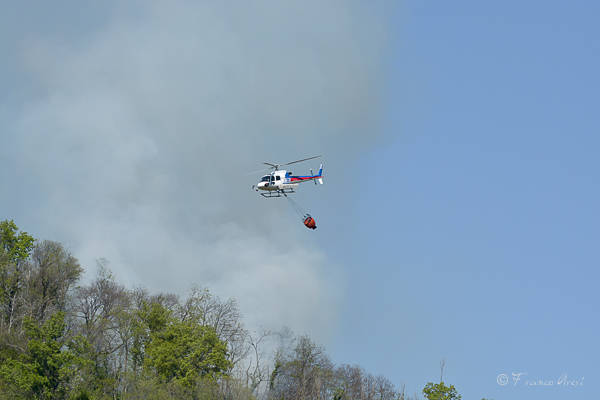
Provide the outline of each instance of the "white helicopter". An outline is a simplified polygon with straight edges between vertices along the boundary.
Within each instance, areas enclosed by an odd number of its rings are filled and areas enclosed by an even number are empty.
[[[292,171],[280,170],[279,167],[293,164],[321,157],[320,155],[285,163],[279,164],[264,162],[264,164],[269,165],[273,171],[269,174],[262,177],[260,182],[251,187],[266,198],[286,196],[290,193],[294,193],[299,183],[312,181],[316,184],[323,184],[323,165],[321,164],[317,174],[313,174],[311,169],[311,175],[300,176],[292,175]]]

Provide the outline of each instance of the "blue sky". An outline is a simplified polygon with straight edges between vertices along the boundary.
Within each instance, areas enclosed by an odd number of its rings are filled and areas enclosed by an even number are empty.
[[[599,377],[598,280],[599,204],[598,129],[600,6],[593,2],[422,2],[379,2],[375,8],[360,2],[263,2],[234,8],[215,2],[139,2],[127,6],[104,3],[90,8],[63,1],[32,9],[14,4],[0,15],[0,43],[6,62],[0,65],[2,137],[0,175],[6,189],[0,200],[3,215],[38,237],[62,241],[92,273],[95,258],[107,257],[117,278],[129,285],[184,294],[191,283],[204,284],[223,297],[236,296],[249,326],[290,327],[325,344],[335,363],[360,364],[369,372],[385,375],[412,394],[439,377],[439,362],[446,359],[445,381],[456,385],[464,399],[590,399]],[[262,201],[249,188],[258,177],[243,175],[266,161],[281,162],[324,153],[325,185],[304,187],[297,200],[316,217],[318,230],[307,231],[284,204]],[[556,380],[565,373],[571,379],[584,379],[582,387],[527,387],[526,380]],[[499,386],[498,374],[526,373],[516,385]],[[301,174],[316,164],[294,167]]]
[[[352,248],[346,256],[351,269],[340,340],[334,347],[335,357],[350,362],[355,357],[368,368],[405,381],[410,394],[427,381],[439,378],[439,360],[446,359],[446,380],[456,385],[464,398],[525,399],[591,399],[600,369],[595,361],[600,355],[598,340],[599,225],[600,181],[598,162],[600,116],[598,109],[600,57],[598,50],[598,4],[591,2],[406,2],[396,17],[396,42],[389,71],[383,143],[362,156],[355,176],[357,228],[352,233]],[[522,380],[555,380],[564,373],[573,378],[585,378],[583,387],[526,387]],[[527,373],[517,385],[502,387],[496,383],[497,374]]]

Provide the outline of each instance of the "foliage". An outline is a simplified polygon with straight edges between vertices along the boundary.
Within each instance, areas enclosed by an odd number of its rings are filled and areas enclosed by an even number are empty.
[[[435,384],[429,381],[423,390],[423,393],[428,400],[461,400],[462,397],[459,395],[456,389],[453,385],[447,386],[442,382]]]
[[[9,262],[16,264],[22,262],[28,258],[34,244],[34,238],[26,232],[21,231],[21,232],[17,234],[18,228],[13,220],[5,220],[0,222],[0,250],[7,255]]]
[[[26,232],[18,232],[18,228],[12,220],[0,221],[0,303],[1,307],[0,312],[0,329],[9,333],[13,328],[18,312],[19,304],[18,297],[24,285],[24,265],[29,257],[34,244],[34,238]]]
[[[206,289],[194,288],[185,299],[166,293],[151,295],[144,289],[129,290],[115,280],[104,259],[98,260],[98,273],[91,281],[77,286],[83,270],[78,261],[59,242],[37,241],[30,235],[19,230],[14,221],[0,221],[0,399],[134,400],[203,399],[243,400],[292,399],[296,400],[321,399],[405,400],[404,392],[398,392],[387,378],[372,376],[357,366],[334,366],[323,349],[306,336],[295,337],[289,330],[276,334],[267,331],[250,333],[244,326],[237,302],[233,299],[221,300]],[[273,354],[275,338],[281,346]],[[461,397],[439,398],[457,400]]]
[[[31,319],[25,319],[25,330],[28,341],[26,350],[17,357],[8,359],[0,368],[0,378],[3,388],[15,398],[51,399],[64,398],[69,390],[71,382],[76,374],[76,367],[86,362],[79,358],[68,347],[64,337],[66,328],[64,312],[55,313],[44,325],[39,326]]]
[[[155,304],[148,316],[148,324],[151,332],[150,339],[145,349],[146,356],[145,365],[154,369],[161,379],[166,382],[176,380],[189,386],[193,384],[198,377],[216,379],[224,375],[231,363],[227,360],[227,345],[218,338],[213,328],[186,321],[179,321],[171,318],[165,309]]]

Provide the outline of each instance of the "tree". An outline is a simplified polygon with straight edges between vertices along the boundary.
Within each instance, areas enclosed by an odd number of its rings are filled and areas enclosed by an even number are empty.
[[[366,397],[363,385],[365,372],[359,366],[341,365],[336,370],[337,386],[339,390],[339,393],[343,393],[343,397],[341,399],[365,398]]]
[[[393,384],[386,378],[382,376],[374,376],[366,372],[360,366],[341,365],[335,369],[335,385],[334,398],[340,400],[356,399],[375,400],[395,400],[401,398],[401,393],[397,392]]]
[[[75,353],[68,348],[70,344],[65,337],[66,330],[65,317],[64,313],[58,312],[51,317],[40,327],[31,318],[26,318],[24,322],[25,333],[28,340],[27,347],[23,352],[16,357],[7,359],[0,368],[0,384],[13,398],[51,399],[64,398],[71,388],[70,384],[76,374],[78,365],[83,365],[85,361],[77,357]]]
[[[145,366],[155,371],[164,382],[170,382],[174,380],[188,386],[193,385],[199,377],[213,381],[224,376],[230,367],[230,362],[227,358],[227,344],[219,339],[214,329],[208,326],[204,326],[191,321],[180,321],[167,314],[167,321],[161,318],[157,321],[150,319],[151,329],[150,339],[145,348]],[[155,304],[152,316],[160,316],[165,314]]]
[[[379,400],[393,400],[397,398],[398,394],[395,389],[393,384],[388,379],[380,375],[375,378],[375,398]]]
[[[119,284],[107,268],[106,260],[100,260],[97,277],[87,284],[75,287],[83,271],[77,260],[58,242],[36,241],[28,234],[19,230],[13,221],[0,221],[0,397],[8,399],[95,399],[231,399],[323,400],[327,399],[398,400],[405,399],[386,378],[370,375],[357,366],[334,367],[323,349],[306,336],[296,337],[288,329],[275,336],[268,331],[252,334],[245,329],[237,303],[232,298],[224,301],[211,294],[208,289],[196,289],[182,302],[177,295],[166,293],[151,295],[143,288],[130,290]],[[264,355],[274,337],[281,339],[277,354]],[[460,396],[438,398],[458,400]]]
[[[16,264],[24,261],[28,258],[34,243],[34,238],[26,232],[22,231],[17,234],[18,228],[13,220],[5,220],[0,222],[0,248],[8,257],[8,261]]]
[[[259,391],[261,386],[268,380],[268,368],[262,363],[263,356],[263,352],[260,350],[261,344],[265,339],[271,336],[270,331],[262,331],[259,335],[247,334],[248,351],[245,355],[247,359],[244,371],[242,375],[246,386],[250,389],[251,393],[255,393]]]
[[[456,389],[453,385],[447,386],[442,382],[436,384],[428,382],[423,390],[423,393],[428,400],[461,400],[462,397],[458,393]]]
[[[18,228],[12,220],[5,220],[0,222],[0,297],[1,311],[0,328],[10,334],[14,326],[19,310],[19,303],[18,298],[21,294],[25,279],[24,272],[26,264],[34,244],[34,238],[26,232],[22,231],[18,233]]]
[[[302,336],[297,339],[296,346],[291,354],[280,353],[277,358],[275,368],[271,376],[270,389],[270,397],[274,399],[327,399],[333,391],[333,365],[321,347],[312,342],[308,336]]]
[[[223,301],[213,294],[207,289],[202,289],[195,287],[185,302],[176,309],[176,314],[179,319],[183,321],[190,321],[205,326],[213,328],[219,338],[227,344],[228,348],[228,358],[231,363],[232,368],[248,353],[249,349],[247,345],[248,333],[244,328],[241,319],[241,315],[237,303],[234,299],[230,299]]]
[[[34,246],[28,270],[28,278],[23,299],[29,316],[40,322],[45,321],[47,316],[59,311],[65,311],[69,291],[78,280],[83,270],[76,258],[69,254],[60,243],[51,241],[41,241]]]
[[[90,345],[88,354],[94,363],[94,374],[97,387],[107,394],[113,394],[119,391],[118,387],[126,368],[132,337],[129,324],[131,320],[127,317],[130,312],[130,298],[126,289],[115,281],[114,277],[106,267],[106,260],[99,260],[97,277],[88,285],[75,288],[72,300],[72,308],[74,319],[74,329],[87,340]]]

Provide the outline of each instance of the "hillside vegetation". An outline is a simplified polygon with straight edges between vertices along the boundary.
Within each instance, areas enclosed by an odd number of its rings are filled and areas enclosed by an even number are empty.
[[[334,365],[323,349],[306,336],[295,337],[288,329],[277,332],[251,332],[245,328],[235,299],[221,300],[206,289],[193,289],[185,299],[166,293],[151,294],[143,288],[128,289],[119,283],[100,260],[97,277],[85,285],[81,281],[83,267],[60,243],[36,239],[19,229],[13,221],[0,221],[0,399],[309,399],[349,399],[380,400],[407,399],[403,390],[398,390],[386,377],[370,375],[358,366]],[[424,392],[427,398],[460,399],[454,388],[429,384]],[[448,392],[449,397],[434,397]]]

